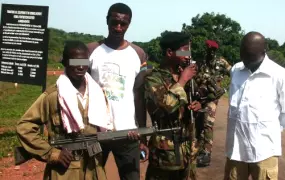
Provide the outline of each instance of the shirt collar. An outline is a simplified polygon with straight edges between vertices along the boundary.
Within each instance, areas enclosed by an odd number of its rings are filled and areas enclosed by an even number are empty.
[[[170,79],[176,82],[175,78],[174,77],[170,71],[171,70],[167,70],[169,69],[158,67],[160,68],[153,68],[153,72],[154,71],[158,72],[162,74],[162,77],[169,79]]]
[[[88,86],[89,88],[88,83],[88,81],[85,75],[86,86],[84,94],[82,94],[76,89],[77,91],[77,95],[81,96],[83,99],[87,98],[89,95],[89,91]]]
[[[269,76],[271,76],[272,72],[271,70],[270,61],[271,61],[267,55],[266,53],[263,61],[259,68],[254,72],[255,74],[259,73],[263,73]],[[240,71],[247,70],[247,69],[244,65],[243,63],[241,67],[240,66]]]

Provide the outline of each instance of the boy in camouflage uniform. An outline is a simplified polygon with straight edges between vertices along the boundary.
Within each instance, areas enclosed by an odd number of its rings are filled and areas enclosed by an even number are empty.
[[[215,118],[216,110],[219,98],[226,92],[221,89],[220,84],[225,74],[228,75],[231,67],[227,61],[223,58],[216,58],[215,52],[218,48],[218,44],[215,41],[209,40],[206,41],[207,50],[207,54],[205,60],[204,60],[198,64],[199,70],[199,74],[197,77],[198,81],[196,82],[199,84],[204,84],[203,81],[207,81],[210,77],[214,77],[212,82],[213,86],[217,88],[211,90],[218,93],[212,95],[212,97],[208,96],[208,100],[203,107],[203,108],[207,109],[207,113],[201,115],[199,119],[197,119],[197,138],[199,139],[199,143],[201,147],[201,150],[197,159],[197,166],[209,166],[211,159],[211,155],[213,143],[213,129]]]
[[[144,85],[145,89],[146,106],[153,123],[157,122],[158,128],[162,129],[174,127],[182,127],[181,137],[179,143],[179,153],[175,154],[173,141],[168,139],[164,136],[156,135],[151,136],[148,143],[149,153],[149,164],[147,169],[146,178],[148,180],[168,180],[166,179],[186,180],[187,178],[196,179],[195,168],[191,168],[191,163],[194,162],[193,166],[195,166],[196,161],[195,159],[197,151],[195,137],[195,124],[190,122],[189,108],[196,112],[201,109],[201,104],[197,101],[193,101],[190,105],[188,100],[190,85],[189,80],[195,76],[196,72],[196,66],[193,64],[183,69],[181,67],[185,64],[189,57],[179,57],[175,54],[177,50],[188,51],[189,45],[189,37],[179,32],[169,32],[162,37],[160,44],[164,54],[164,58],[159,68],[153,68],[152,72],[146,76]],[[176,155],[180,156],[180,161],[178,165],[176,160]]]
[[[86,73],[88,69],[88,65],[78,66],[80,65],[70,65],[70,59],[73,59],[80,64],[84,59],[87,60],[89,55],[88,50],[84,43],[76,41],[70,41],[65,45],[62,62],[65,67],[65,77],[70,80],[71,85],[79,92],[74,106],[79,108],[79,116],[81,115],[84,126],[80,131],[68,133],[66,128],[66,124],[63,122],[61,114],[64,112],[59,102],[59,90],[56,84],[48,88],[32,105],[21,118],[16,127],[19,140],[23,147],[31,154],[38,159],[47,163],[46,166],[43,179],[48,180],[106,180],[107,178],[104,170],[102,166],[102,153],[93,158],[89,158],[87,151],[74,151],[70,152],[65,149],[58,149],[53,147],[40,136],[40,126],[45,125],[47,128],[49,139],[60,136],[67,136],[81,133],[86,134],[96,134],[98,127],[90,123],[88,116],[89,98],[89,84],[93,83],[87,78]],[[102,92],[102,97],[100,102],[105,102],[103,91]],[[80,100],[79,96],[84,98]],[[71,89],[66,88],[69,92]],[[69,116],[68,120],[72,119]],[[97,90],[100,92],[101,88]],[[67,104],[70,108],[71,106]]]

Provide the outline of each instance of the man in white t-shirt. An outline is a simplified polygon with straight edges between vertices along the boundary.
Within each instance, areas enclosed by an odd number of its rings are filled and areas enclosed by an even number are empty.
[[[107,38],[101,41],[88,44],[88,46],[90,53],[90,74],[101,86],[104,90],[110,106],[110,110],[113,120],[114,130],[124,130],[137,128],[135,110],[134,93],[134,83],[136,77],[140,71],[146,64],[147,57],[145,52],[139,47],[131,43],[124,39],[124,35],[128,28],[132,17],[132,11],[128,6],[122,3],[116,3],[109,8],[107,19],[109,34]],[[104,157],[104,164],[105,164],[110,151],[112,151],[119,171],[120,179],[133,180],[139,179],[139,171],[140,153],[138,141],[129,141],[122,141],[102,144],[102,146]],[[137,122],[137,123],[142,124],[141,122]]]

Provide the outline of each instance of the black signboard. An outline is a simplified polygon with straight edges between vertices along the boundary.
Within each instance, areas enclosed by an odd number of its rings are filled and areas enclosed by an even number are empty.
[[[48,19],[48,6],[15,5],[11,4],[2,4],[1,24],[0,35],[0,81],[11,82],[35,85],[41,85],[45,87],[46,81],[47,62],[48,54],[48,31],[47,27]]]

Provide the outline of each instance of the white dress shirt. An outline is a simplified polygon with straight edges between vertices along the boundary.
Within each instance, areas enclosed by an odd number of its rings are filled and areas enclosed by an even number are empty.
[[[252,73],[240,62],[234,65],[231,70],[231,82],[230,86],[228,119],[226,143],[226,156],[232,160],[247,162],[259,162],[273,156],[281,156],[281,132],[280,127],[284,127],[285,123],[285,69],[269,59],[266,54],[264,61],[256,71]]]

